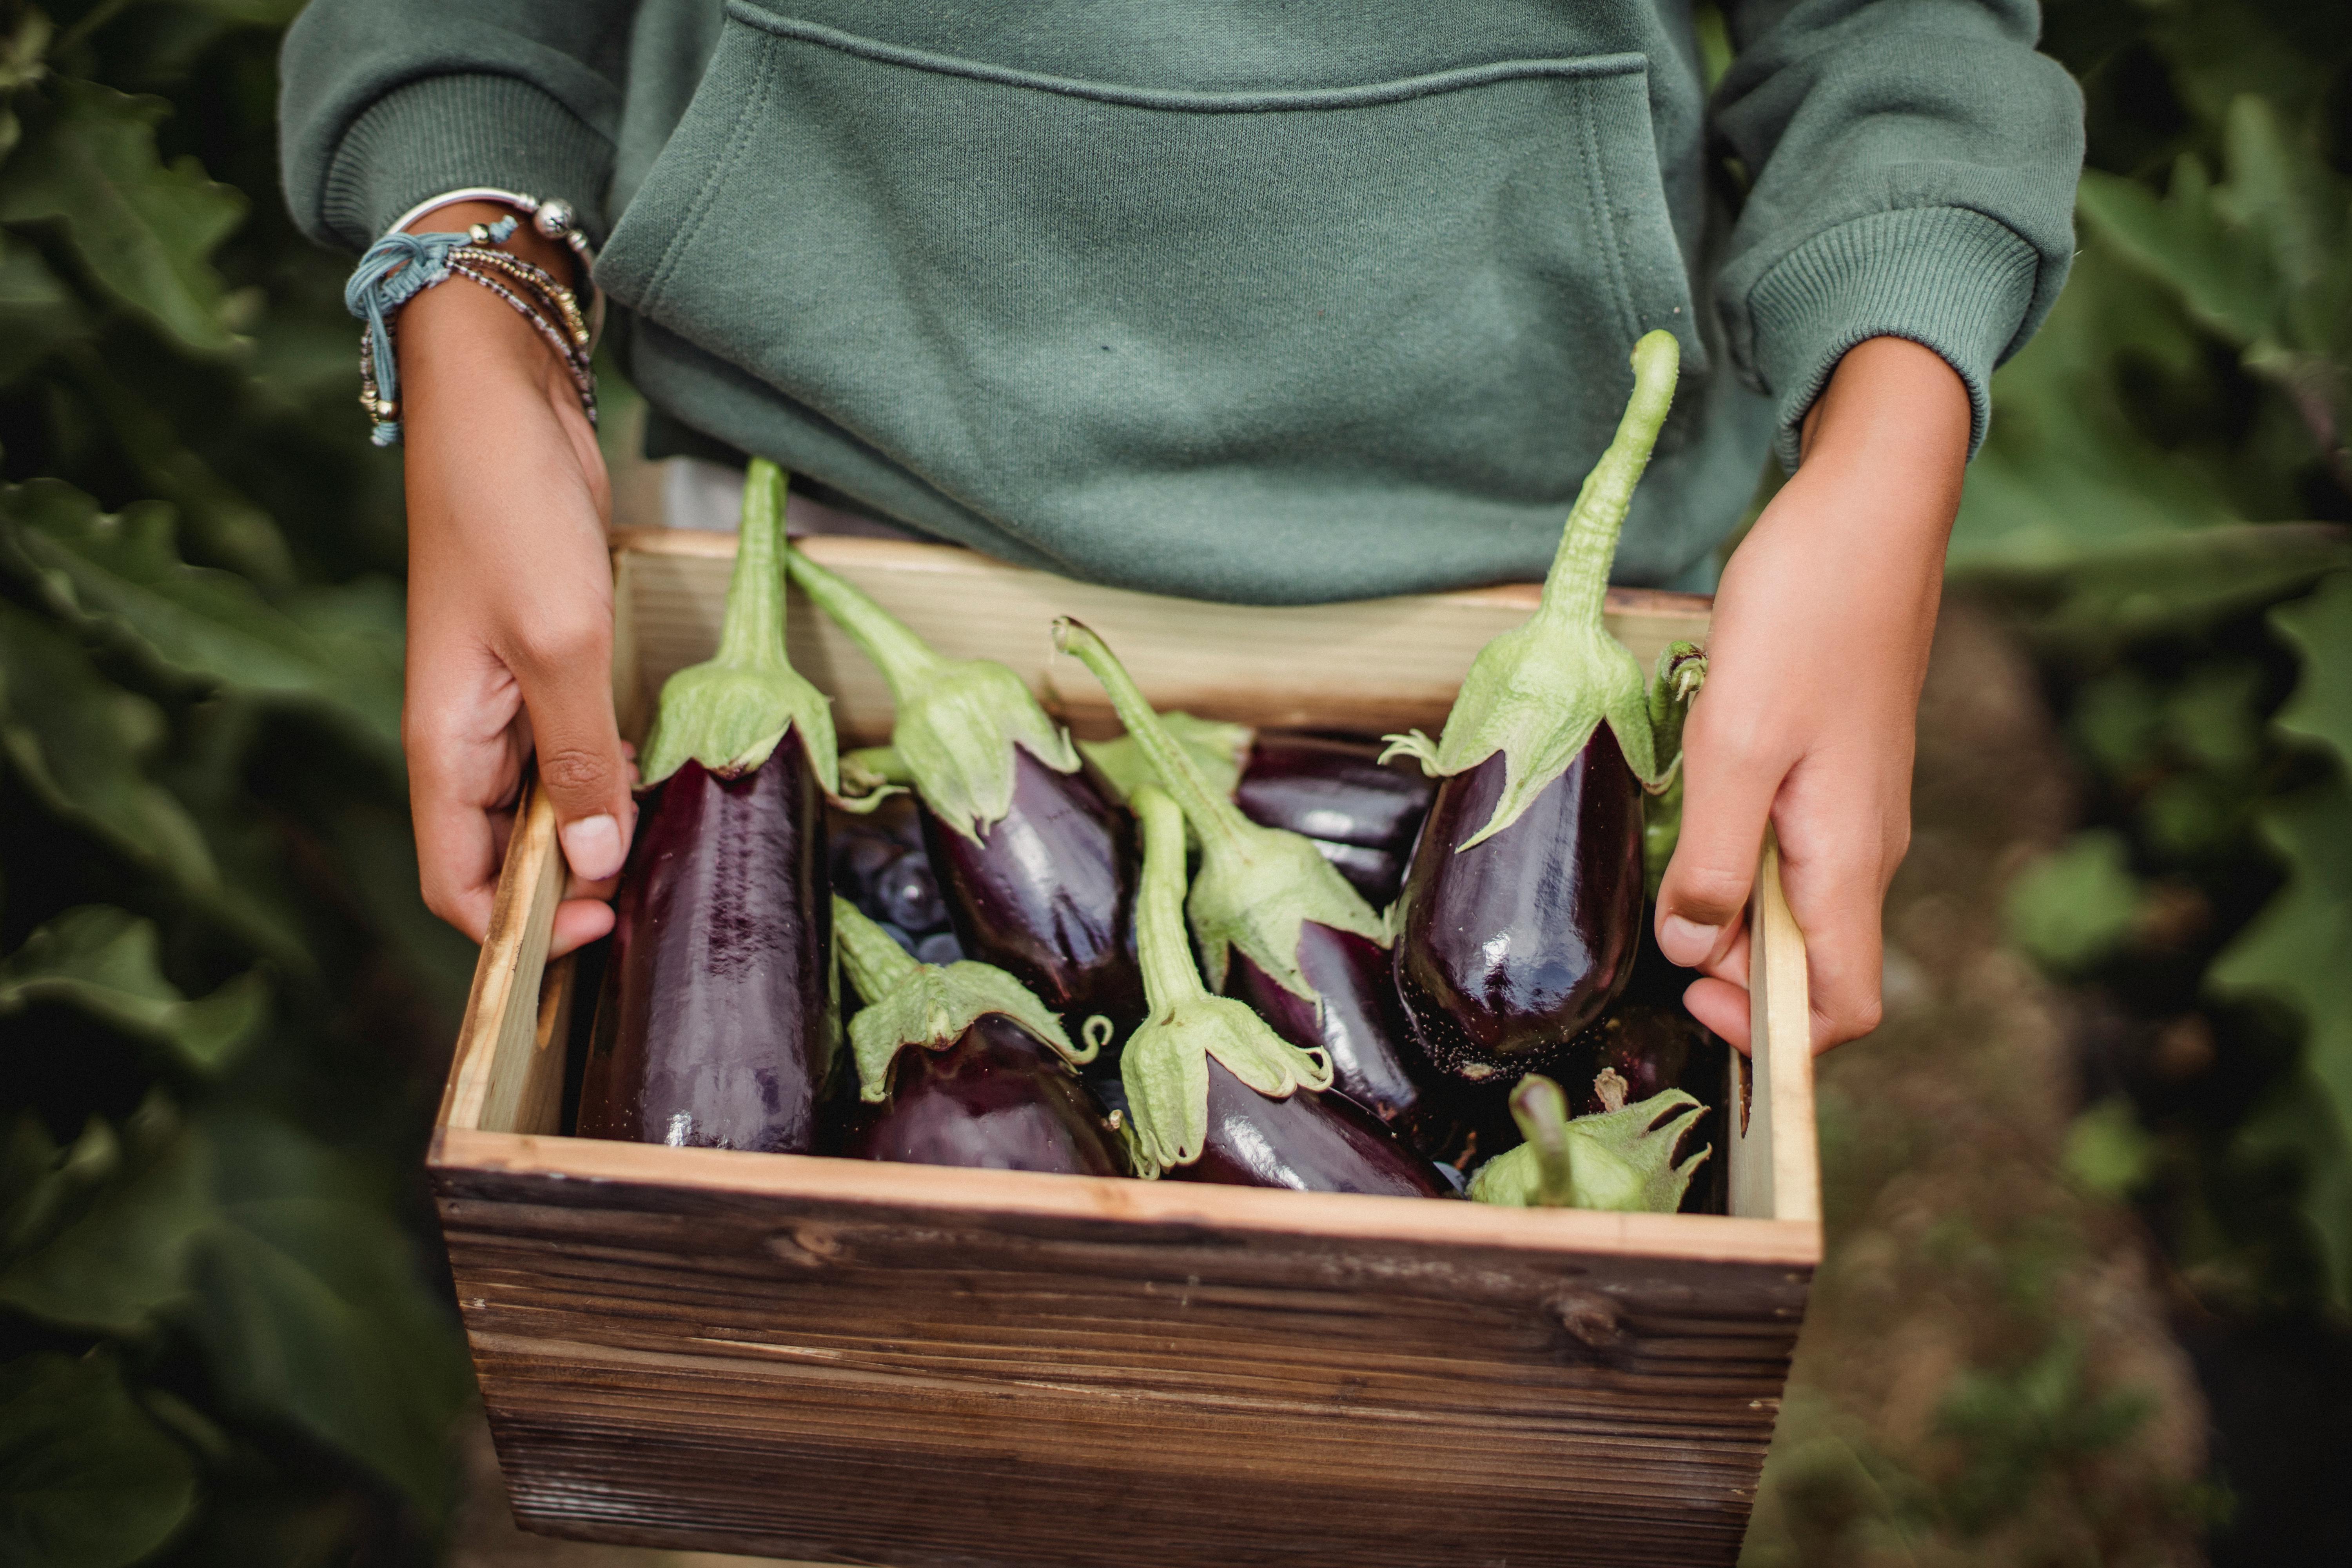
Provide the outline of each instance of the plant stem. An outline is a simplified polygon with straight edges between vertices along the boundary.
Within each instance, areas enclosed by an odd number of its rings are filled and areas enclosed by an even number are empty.
[[[1633,496],[1671,405],[1678,365],[1678,345],[1670,332],[1656,331],[1643,336],[1633,352],[1635,387],[1613,438],[1585,480],[1563,530],[1561,542],[1545,583],[1540,614],[1580,627],[1600,627],[1609,576]]]
[[[1064,616],[1053,625],[1055,647],[1075,656],[1093,672],[1108,695],[1124,727],[1151,763],[1160,784],[1206,844],[1213,833],[1229,845],[1239,845],[1251,826],[1234,805],[1212,787],[1195,762],[1178,742],[1119,661],[1099,637],[1076,620]]]
[[[761,671],[790,669],[786,651],[786,598],[782,559],[787,480],[773,462],[754,458],[747,473],[743,514],[736,559],[730,575],[716,655],[710,662],[725,668]]]
[[[789,549],[785,564],[794,582],[850,637],[882,673],[898,706],[908,704],[944,660],[916,634],[858,588],[812,561],[799,549]]]
[[[843,968],[860,996],[870,1005],[919,977],[923,966],[882,929],[845,900],[835,894],[833,900],[834,926]]]
[[[1572,1206],[1574,1200],[1573,1171],[1568,1132],[1567,1103],[1564,1093],[1554,1080],[1538,1074],[1528,1074],[1513,1089],[1509,1101],[1512,1116],[1534,1152],[1538,1173],[1538,1203],[1544,1206]]]
[[[1142,830],[1142,865],[1134,914],[1138,956],[1152,1017],[1163,1018],[1180,1003],[1208,996],[1192,957],[1181,908],[1185,891],[1186,840],[1183,812],[1167,794],[1147,784],[1134,791],[1129,803]]]

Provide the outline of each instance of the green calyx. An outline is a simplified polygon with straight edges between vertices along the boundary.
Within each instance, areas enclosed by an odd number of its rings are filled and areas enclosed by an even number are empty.
[[[1601,618],[1610,572],[1632,498],[1671,405],[1678,368],[1678,346],[1671,333],[1660,330],[1643,336],[1633,352],[1635,388],[1614,437],[1585,480],[1568,520],[1538,608],[1525,624],[1491,640],[1474,661],[1436,743],[1419,731],[1391,736],[1389,755],[1414,754],[1433,777],[1464,773],[1500,751],[1507,758],[1506,785],[1488,822],[1456,849],[1467,849],[1510,826],[1546,787],[1566,771],[1602,721],[1609,724],[1632,771],[1652,788],[1665,783],[1652,731],[1647,694],[1639,663],[1604,626]]]
[[[983,1015],[1003,1015],[1075,1066],[1093,1061],[1098,1047],[1074,1046],[1058,1018],[1009,973],[980,962],[963,961],[942,966],[919,963],[851,903],[836,895],[832,901],[836,945],[843,968],[866,1005],[850,1020],[848,1034],[864,1100],[878,1103],[887,1098],[889,1068],[898,1052],[908,1046],[940,1050],[953,1044]]]
[[[1679,838],[1683,795],[1682,735],[1687,712],[1705,679],[1707,661],[1703,648],[1687,642],[1675,642],[1662,652],[1650,692],[1650,710],[1657,756],[1664,760],[1665,779],[1662,787],[1652,789],[1645,798],[1643,845],[1645,893],[1654,900]]]
[[[840,796],[835,736],[827,699],[792,668],[786,650],[784,553],[785,476],[773,462],[753,458],[747,472],[740,537],[728,590],[718,651],[710,660],[677,671],[665,684],[640,763],[644,785],[659,784],[690,759],[723,777],[737,777],[761,767],[796,722],[810,766],[829,795]]]
[[[1468,1195],[1475,1201],[1510,1206],[1569,1206],[1614,1212],[1671,1213],[1677,1210],[1695,1171],[1713,1153],[1707,1147],[1675,1163],[1677,1145],[1706,1108],[1689,1093],[1673,1089],[1643,1101],[1570,1121],[1565,1095],[1551,1079],[1531,1073],[1513,1090],[1509,1106],[1527,1142],[1488,1162],[1473,1176]]]
[[[910,780],[929,809],[951,828],[973,839],[1010,811],[1015,779],[1015,746],[1025,749],[1047,766],[1066,774],[1079,768],[1080,760],[1066,733],[1047,715],[1014,670],[994,660],[945,658],[866,594],[794,549],[785,558],[792,579],[860,648],[890,685],[896,710],[890,749],[904,777]]]
[[[1179,710],[1158,715],[1170,734],[1195,763],[1212,790],[1229,799],[1236,788],[1255,732],[1251,726],[1198,719]],[[1078,742],[1080,749],[1122,802],[1140,784],[1160,782],[1139,743],[1130,734],[1104,742]]]
[[[1055,622],[1055,647],[1078,658],[1100,681],[1128,731],[1153,769],[1158,786],[1172,798],[1200,839],[1202,859],[1186,907],[1212,986],[1222,990],[1234,947],[1294,995],[1320,1000],[1300,969],[1297,956],[1302,925],[1308,921],[1364,936],[1384,947],[1391,942],[1386,922],[1303,836],[1254,824],[1215,786],[1160,719],[1105,643],[1084,625],[1066,617]]]
[[[1209,993],[1193,963],[1184,928],[1185,815],[1168,795],[1147,784],[1137,788],[1129,800],[1142,831],[1143,861],[1135,912],[1136,941],[1150,1015],[1129,1037],[1119,1062],[1129,1110],[1126,1131],[1138,1173],[1150,1178],[1200,1158],[1207,1133],[1208,1059],[1212,1057],[1250,1089],[1271,1099],[1284,1099],[1301,1089],[1322,1090],[1332,1082],[1328,1052],[1300,1049],[1277,1035],[1245,1004]]]

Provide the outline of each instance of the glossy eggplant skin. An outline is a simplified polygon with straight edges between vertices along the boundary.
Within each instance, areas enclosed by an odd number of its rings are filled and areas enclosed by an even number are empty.
[[[1500,752],[1443,782],[1418,839],[1397,913],[1394,963],[1400,996],[1428,1063],[1451,1079],[1480,1083],[1549,1068],[1624,988],[1638,952],[1643,915],[1642,791],[1606,724],[1511,826],[1467,850],[1455,849],[1487,823],[1505,782],[1506,759]]]
[[[1015,752],[1015,784],[1008,815],[983,829],[977,844],[924,809],[922,830],[957,938],[967,956],[1005,969],[1064,1019],[1075,1037],[1089,1015],[1108,1016],[1121,1040],[1146,1014],[1146,1000],[1135,956],[1132,921],[1139,863],[1131,819],[1104,798],[1084,773],[1061,774],[1023,750]],[[1095,1066],[1116,1082],[1115,1050],[1105,1049]]]
[[[846,1131],[843,1152],[854,1159],[1105,1176],[1129,1174],[1126,1149],[1094,1100],[1055,1052],[1005,1016],[984,1015],[943,1051],[908,1046],[892,1060],[887,1100],[880,1105],[860,1102]]]
[[[1366,937],[1303,921],[1297,952],[1302,974],[1321,995],[1321,1006],[1286,989],[1237,951],[1234,953],[1225,993],[1244,1002],[1280,1035],[1303,1048],[1328,1047],[1335,1089],[1394,1128],[1410,1121],[1423,1095],[1413,1075],[1410,1026],[1397,1000],[1390,953]]]
[[[817,1142],[816,1104],[833,1058],[835,1027],[829,994],[831,923],[824,797],[793,728],[761,768],[730,782],[688,761],[664,783],[643,816],[621,884],[606,992],[612,1019],[599,1021],[577,1121],[581,1136],[773,1152],[808,1152]]]
[[[1237,1079],[1213,1057],[1207,1058],[1207,1135],[1199,1159],[1167,1171],[1165,1179],[1308,1191],[1430,1197],[1455,1196],[1430,1165],[1398,1140],[1370,1112],[1336,1093],[1318,1094],[1303,1089],[1282,1100],[1268,1100]]]
[[[1386,850],[1402,858],[1408,853],[1437,786],[1413,764],[1395,766],[1380,763],[1380,743],[1304,732],[1263,731],[1255,737],[1234,792],[1234,801],[1251,820],[1325,842]]]
[[[1376,910],[1392,903],[1401,891],[1406,867],[1406,851],[1378,848],[1323,839],[1310,839],[1318,850]]]

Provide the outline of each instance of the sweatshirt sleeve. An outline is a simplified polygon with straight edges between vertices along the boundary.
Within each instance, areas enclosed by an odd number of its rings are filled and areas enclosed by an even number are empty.
[[[303,233],[322,243],[363,249],[409,206],[448,191],[481,185],[569,201],[592,236],[601,240],[622,97],[632,0],[313,0],[288,33],[281,59],[280,155],[289,207]]]
[[[1736,58],[1717,91],[1717,131],[1751,175],[1717,289],[1736,363],[1777,405],[1780,461],[1794,470],[1799,426],[1844,352],[1873,335],[1906,337],[1937,351],[1966,383],[1972,408],[1971,456],[1986,433],[1991,371],[2029,339],[2060,292],[2073,252],[2072,202],[2084,149],[2081,95],[2064,68],[2034,50],[2040,20],[2036,0],[1749,0],[1730,9]]]

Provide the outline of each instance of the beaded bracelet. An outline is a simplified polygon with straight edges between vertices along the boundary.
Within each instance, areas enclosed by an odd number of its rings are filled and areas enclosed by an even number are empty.
[[[572,290],[538,265],[497,247],[516,231],[517,220],[511,216],[463,230],[410,233],[399,230],[385,235],[364,253],[345,290],[346,310],[366,323],[361,341],[361,402],[373,422],[372,438],[377,446],[397,445],[402,439],[396,359],[393,340],[393,316],[419,292],[457,275],[486,289],[520,313],[549,343],[565,367],[592,426],[596,421],[592,353],[593,334]]]

